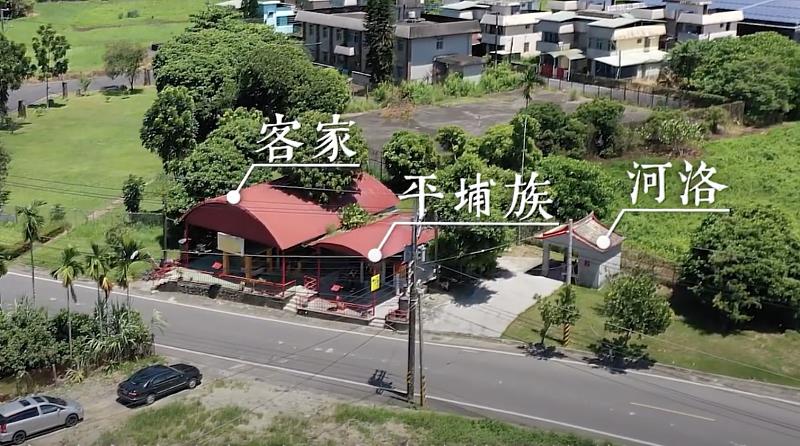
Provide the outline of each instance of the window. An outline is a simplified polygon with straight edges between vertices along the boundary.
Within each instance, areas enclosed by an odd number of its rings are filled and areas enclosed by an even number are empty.
[[[34,407],[34,408],[27,409],[23,411],[11,416],[7,418],[7,424],[10,424],[22,421],[36,417],[39,415],[38,409]]]
[[[497,29],[497,34],[500,35],[505,35],[505,27],[503,26],[498,26]]]
[[[405,43],[404,40],[397,40],[397,44],[396,46],[398,51],[400,52],[404,51],[404,47]]]
[[[353,34],[353,39],[354,43],[360,43],[360,32],[357,32]]]
[[[39,396],[35,396],[34,395],[33,400],[39,403],[44,403],[45,401],[45,399]]]
[[[63,399],[47,396],[43,397],[51,403],[62,406],[66,406],[68,404]]]
[[[526,53],[528,53],[530,50],[530,42],[524,42],[523,48],[523,52]]]
[[[644,49],[645,52],[647,52],[650,50],[651,40],[649,37],[647,38],[645,38]]]
[[[327,63],[328,61],[328,52],[324,51],[323,50],[321,60],[323,63]]]
[[[616,42],[614,41],[609,41],[609,50],[613,51],[616,50]]]
[[[444,45],[444,42],[443,37],[437,37],[436,40],[436,49],[439,50],[443,49]]]
[[[639,44],[643,43],[642,42],[642,39],[640,38],[638,38],[636,43]]]
[[[314,36],[314,32],[315,30],[314,25],[309,25],[308,30],[309,30],[308,33],[309,37],[313,37]]]
[[[59,409],[60,408],[54,405],[46,404],[41,406],[40,405],[41,414],[43,415],[53,413],[58,411]]]
[[[731,23],[727,23],[726,26],[726,31],[730,31]]]
[[[543,39],[545,42],[554,43],[558,43],[559,39],[557,33],[549,32],[544,32],[543,35]]]
[[[337,27],[336,32],[336,40],[338,41],[342,40],[342,29],[338,29]]]
[[[328,29],[327,27],[323,27],[322,29],[323,33],[323,37],[326,38],[328,37]]]
[[[525,27],[526,30],[530,30],[531,28],[531,24],[526,24]]]
[[[597,49],[602,50],[603,48],[603,40],[601,39],[594,39],[594,44],[595,42],[594,48]]]

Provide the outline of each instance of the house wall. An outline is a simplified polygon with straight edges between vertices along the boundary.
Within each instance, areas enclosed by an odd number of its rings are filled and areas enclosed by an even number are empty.
[[[439,56],[455,54],[471,54],[471,34],[460,34],[447,36],[415,39],[410,40],[409,51],[407,80],[425,80],[429,81],[432,76],[433,64],[433,59]],[[441,39],[443,45],[441,49],[436,48],[437,39]]]

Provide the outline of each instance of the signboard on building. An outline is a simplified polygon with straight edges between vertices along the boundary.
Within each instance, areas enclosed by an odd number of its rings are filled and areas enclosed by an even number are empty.
[[[245,248],[244,250],[245,243],[243,238],[237,237],[225,233],[219,232],[217,234],[217,248],[224,253],[233,254],[240,256],[244,255]]]
[[[371,277],[371,292],[373,292],[377,291],[380,287],[380,274],[376,274]]]

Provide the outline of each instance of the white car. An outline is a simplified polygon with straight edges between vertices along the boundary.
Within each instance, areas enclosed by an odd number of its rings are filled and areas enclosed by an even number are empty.
[[[30,397],[20,398],[0,405],[0,444],[9,443],[16,445],[22,444],[29,436],[63,426],[71,427],[84,419],[84,409],[78,402],[65,399],[41,395],[28,396]]]

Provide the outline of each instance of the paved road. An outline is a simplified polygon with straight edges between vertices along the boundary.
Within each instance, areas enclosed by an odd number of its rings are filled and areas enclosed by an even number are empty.
[[[26,105],[36,104],[41,101],[43,103],[46,93],[45,83],[25,83],[20,89],[11,91],[7,105],[9,111],[16,111],[19,100],[23,100]],[[107,76],[97,76],[92,78],[92,81],[89,87],[89,91],[97,91],[107,87],[123,85],[128,86],[127,78],[123,77],[112,79]],[[59,98],[62,93],[61,80],[54,80],[50,82],[50,98]],[[66,79],[69,96],[74,96],[79,88],[80,83],[78,79]],[[142,85],[143,79],[141,72],[135,81],[135,85]]]
[[[615,374],[570,361],[542,361],[512,353],[429,343],[424,347],[429,401],[434,407],[550,428],[572,430],[582,434],[609,438],[617,443],[657,446],[795,446],[800,444],[800,405],[788,401],[641,373]],[[207,308],[208,300],[169,301],[166,295],[133,297],[134,304],[146,317],[156,308],[170,324],[156,339],[162,351],[204,364],[215,362],[241,367],[250,373],[263,373],[262,379],[363,398],[376,398],[374,389],[369,384],[371,375],[378,369],[387,371],[386,380],[404,389],[406,346],[401,337],[385,332],[376,333],[367,327],[341,329],[318,325],[313,320],[290,318],[268,318],[229,311],[233,307],[219,304]],[[12,272],[0,280],[0,289],[7,308],[9,299],[30,292],[30,278]],[[64,302],[63,288],[52,280],[41,278],[37,284],[38,301],[55,310]],[[78,310],[89,310],[95,298],[93,286],[80,286]]]

